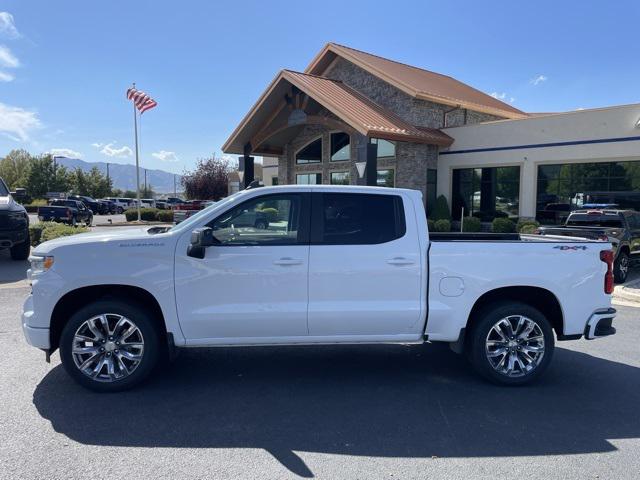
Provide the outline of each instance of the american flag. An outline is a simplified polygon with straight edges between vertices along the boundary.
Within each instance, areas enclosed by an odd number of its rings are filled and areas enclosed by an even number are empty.
[[[127,91],[127,98],[133,101],[135,106],[141,114],[148,110],[157,106],[157,102],[144,92],[140,91],[135,88],[129,88]]]

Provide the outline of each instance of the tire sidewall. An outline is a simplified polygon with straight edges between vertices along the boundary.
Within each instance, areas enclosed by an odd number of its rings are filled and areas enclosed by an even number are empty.
[[[63,366],[68,374],[81,385],[89,389],[100,392],[114,392],[129,389],[140,383],[150,375],[158,361],[160,349],[159,335],[157,326],[141,306],[134,304],[130,304],[115,300],[99,300],[82,308],[73,314],[63,329],[60,338],[60,355]],[[133,321],[140,330],[144,339],[144,354],[141,362],[132,374],[123,379],[108,383],[95,381],[83,374],[76,366],[71,352],[75,332],[85,320],[104,313],[111,313],[123,315]]]
[[[29,230],[27,229],[25,241],[19,244],[15,245],[10,248],[10,257],[14,260],[20,261],[28,259],[30,253],[31,243],[30,237]]]
[[[514,386],[527,384],[539,378],[548,367],[552,359],[555,347],[554,334],[551,324],[540,311],[529,305],[517,302],[501,302],[483,310],[479,314],[471,332],[469,358],[475,370],[490,381],[497,384]],[[545,351],[541,363],[531,372],[524,376],[512,378],[503,375],[494,370],[486,356],[486,338],[491,328],[501,319],[513,315],[524,315],[538,324],[543,334],[545,343]]]
[[[617,257],[614,263],[614,275],[616,283],[624,283],[628,275],[629,267],[629,256],[625,251],[621,251]],[[628,272],[624,273],[620,271],[620,264],[623,258],[627,258],[627,271]]]

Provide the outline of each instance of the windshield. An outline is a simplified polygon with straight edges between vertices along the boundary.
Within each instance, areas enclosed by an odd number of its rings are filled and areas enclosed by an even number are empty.
[[[9,195],[9,192],[6,186],[2,180],[0,178],[0,196],[5,196]]]
[[[233,200],[244,192],[244,190],[235,193],[205,208],[196,214],[190,217],[186,220],[172,227],[167,231],[172,232],[177,232],[189,229],[200,221],[201,218],[209,214],[211,211],[227,204]]]
[[[575,226],[615,228],[622,228],[622,220],[618,217],[613,215],[609,216],[590,215],[586,214],[587,215],[571,215],[565,224],[568,226]]]

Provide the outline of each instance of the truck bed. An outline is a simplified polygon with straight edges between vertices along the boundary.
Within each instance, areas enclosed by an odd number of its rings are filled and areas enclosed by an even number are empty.
[[[495,233],[479,232],[475,233],[461,232],[429,232],[429,237],[432,242],[448,242],[463,241],[467,242],[471,241],[476,242],[585,242],[585,239],[578,236],[573,237],[562,235],[542,235],[509,233]],[[600,241],[598,238],[594,238],[586,241]]]

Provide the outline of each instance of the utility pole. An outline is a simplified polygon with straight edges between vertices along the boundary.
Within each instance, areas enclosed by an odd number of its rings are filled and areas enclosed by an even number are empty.
[[[174,197],[177,197],[176,186],[176,175],[175,173],[173,177],[174,191]]]
[[[144,186],[145,196],[147,193],[147,170],[145,167],[144,172]]]
[[[106,173],[107,181],[108,183],[110,178],[109,171],[109,164],[107,161],[106,166]]]
[[[139,223],[141,221],[140,202],[139,161],[138,137],[137,126],[137,118],[136,107],[135,102],[132,102],[134,117],[135,148],[136,168],[136,187],[137,209],[137,219]],[[135,90],[135,83],[133,83],[133,87]]]

